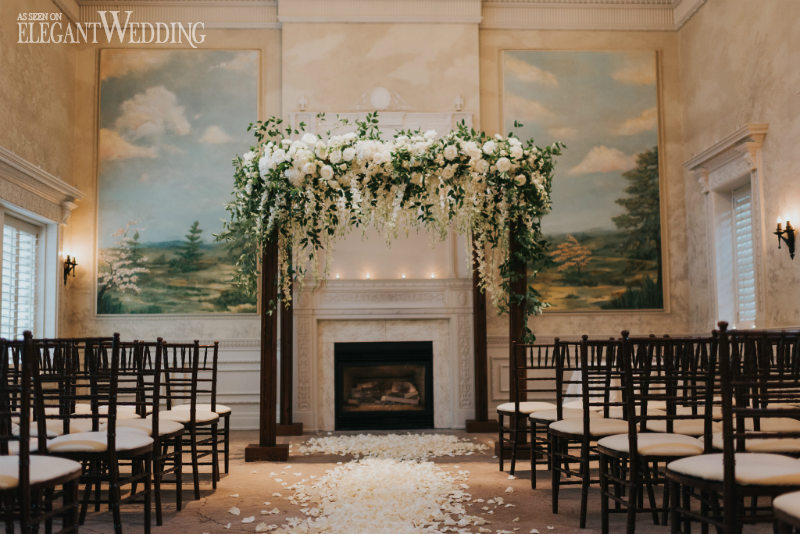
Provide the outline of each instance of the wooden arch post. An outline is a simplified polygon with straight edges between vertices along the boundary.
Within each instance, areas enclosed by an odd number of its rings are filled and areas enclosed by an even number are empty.
[[[303,424],[293,422],[293,411],[292,407],[293,385],[293,300],[281,302],[280,309],[280,352],[281,356],[280,363],[280,397],[279,410],[280,414],[277,429],[277,435],[288,436],[303,435]],[[294,285],[290,283],[288,291],[292,295]]]
[[[248,445],[245,450],[245,461],[288,461],[289,444],[277,444],[277,423],[276,419],[277,401],[277,384],[278,370],[277,361],[278,311],[272,309],[278,298],[278,247],[277,232],[273,234],[262,250],[261,263],[261,325],[260,376],[259,443]]]
[[[473,242],[472,288],[473,306],[473,335],[474,357],[474,386],[475,418],[466,421],[466,429],[467,433],[497,432],[497,421],[488,417],[488,386],[487,382],[488,370],[487,345],[486,298],[486,293],[480,289],[480,275],[478,267],[478,256],[474,249],[475,245]]]

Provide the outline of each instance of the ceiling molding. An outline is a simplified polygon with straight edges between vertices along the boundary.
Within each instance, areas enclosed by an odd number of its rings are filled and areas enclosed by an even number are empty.
[[[275,29],[286,23],[416,23],[479,24],[482,29],[656,31],[676,31],[688,21],[707,0],[138,0],[134,3],[129,0],[51,0],[70,20],[86,22],[98,20],[97,10],[133,10],[132,20],[139,22],[204,22],[206,28],[248,29],[257,28]]]
[[[706,0],[676,0],[673,11],[674,15],[673,15],[675,27],[676,30],[680,29],[701,7],[705,4]]]
[[[203,22],[207,29],[219,28],[224,29],[274,29],[280,27],[277,17],[277,0],[138,0],[134,5],[131,1],[109,0],[77,0],[80,7],[80,20],[84,22],[99,21],[97,10],[133,10],[131,20],[138,22]]]
[[[281,23],[336,22],[365,23],[438,23],[477,24],[481,22],[481,0],[291,0],[278,2],[278,19]]]

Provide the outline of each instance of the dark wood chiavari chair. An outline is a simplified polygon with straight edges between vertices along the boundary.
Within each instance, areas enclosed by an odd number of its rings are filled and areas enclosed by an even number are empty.
[[[776,534],[800,534],[800,491],[796,491],[776,497],[773,501],[773,508],[776,519],[774,529]]]
[[[727,323],[719,324],[719,372],[721,385],[722,433],[708,432],[704,437],[704,454],[670,462],[666,468],[671,487],[671,524],[673,533],[690,532],[693,521],[701,523],[706,530],[711,525],[724,534],[740,533],[744,524],[770,522],[774,519],[772,507],[764,505],[763,501],[800,488],[800,460],[788,455],[765,451],[785,447],[800,438],[800,409],[796,405],[800,400],[800,332],[767,333],[763,332],[727,332]],[[708,429],[713,416],[711,392],[706,392],[705,418]],[[691,505],[699,501],[700,512]],[[714,441],[723,452],[715,452]]]
[[[46,444],[49,455],[71,459],[83,463],[81,482],[85,485],[79,522],[84,522],[92,496],[92,488],[95,488],[95,509],[102,502],[107,502],[112,512],[115,532],[119,534],[122,530],[120,507],[123,501],[129,501],[143,497],[144,509],[144,532],[149,533],[151,520],[151,472],[153,439],[141,430],[117,427],[118,389],[120,373],[120,346],[119,335],[115,334],[111,343],[99,339],[71,340],[72,350],[61,351],[61,359],[53,359],[51,372],[40,376],[35,382],[37,393],[47,405],[51,403],[61,406],[61,412],[55,416],[44,414],[46,418],[56,417],[63,424],[64,432]],[[73,432],[70,427],[78,421],[89,421],[91,426],[89,431]],[[64,407],[88,405],[90,409],[78,409],[64,418]],[[128,377],[124,373],[123,392],[136,395],[134,391],[129,391]],[[101,483],[107,483],[107,499],[101,500]],[[121,487],[131,485],[132,491],[123,499]],[[137,493],[134,488],[140,483],[144,486],[143,492]],[[119,467],[130,465],[130,472],[124,472]],[[53,388],[54,384],[67,386],[59,389]]]
[[[30,453],[47,449],[43,416],[44,407],[39,398],[33,394],[33,378],[38,372],[38,361],[35,356],[31,333],[26,331],[21,342],[0,340],[0,353],[6,360],[0,370],[0,464],[0,514],[8,532],[14,532],[14,522],[19,523],[21,531],[25,533],[38,531],[38,525],[44,522],[47,533],[53,532],[53,519],[61,516],[61,533],[78,532],[77,510],[78,482],[82,465],[73,461]],[[36,438],[31,439],[32,416],[42,431]],[[54,506],[61,499],[62,504]]]
[[[620,340],[590,340],[584,335],[580,343],[580,392],[570,392],[569,386],[575,382],[574,371],[563,368],[558,369],[563,384],[567,386],[567,390],[563,395],[564,400],[579,398],[582,402],[581,417],[567,418],[551,423],[549,427],[552,491],[552,512],[557,514],[560,486],[580,484],[581,488],[580,527],[585,528],[587,515],[588,493],[590,485],[600,481],[591,477],[590,463],[597,460],[596,441],[603,437],[627,432],[627,423],[623,420],[610,417],[612,408],[622,408],[620,379],[622,371],[620,361]],[[573,467],[574,463],[579,466],[576,472]]]
[[[504,458],[506,449],[510,450],[511,458],[510,475],[515,473],[516,461],[519,447],[523,445],[525,436],[527,432],[526,423],[527,416],[534,412],[556,408],[552,401],[543,400],[554,396],[554,378],[556,346],[551,344],[523,345],[515,345],[515,367],[511,373],[511,401],[500,404],[497,408],[498,419],[499,469],[504,471]]]
[[[703,453],[703,443],[690,435],[673,432],[682,421],[697,419],[698,407],[705,404],[705,388],[714,388],[712,377],[699,362],[709,362],[708,353],[713,350],[712,339],[655,337],[630,339],[627,332],[622,332],[623,399],[628,427],[628,433],[604,437],[597,441],[597,449],[600,454],[601,520],[603,534],[609,533],[609,513],[622,512],[627,514],[626,531],[631,534],[635,531],[637,512],[651,512],[655,524],[666,522],[669,503],[669,491],[662,491],[662,505],[658,505],[655,490],[665,486],[664,466],[670,461]],[[663,432],[649,432],[650,422],[662,422]],[[657,403],[658,409],[649,410],[650,403]],[[647,502],[643,499],[647,490]],[[697,373],[704,382],[699,382]],[[613,509],[608,505],[614,503]]]
[[[531,455],[531,487],[535,490],[537,482],[536,478],[538,465],[545,465],[549,471],[551,459],[549,448],[550,442],[548,432],[549,425],[553,422],[567,418],[582,417],[582,401],[577,404],[570,406],[568,401],[566,406],[563,398],[564,390],[564,373],[578,371],[580,367],[579,342],[564,341],[556,338],[554,343],[552,363],[552,391],[555,395],[555,408],[532,412],[528,417],[530,429]]]
[[[200,498],[199,469],[201,465],[210,465],[212,470],[212,486],[215,490],[219,477],[218,450],[218,431],[219,415],[209,410],[198,409],[197,404],[198,395],[206,395],[211,393],[210,388],[207,384],[200,388],[198,382],[198,373],[201,351],[199,341],[191,343],[164,343],[163,368],[164,373],[166,410],[161,411],[160,418],[181,422],[184,426],[183,447],[190,452],[195,500]],[[186,404],[190,405],[188,409],[178,407]],[[201,462],[202,458],[209,458],[209,462]]]
[[[217,387],[219,342],[215,341],[211,345],[199,345],[200,357],[198,367],[198,384],[200,399],[208,402],[198,402],[196,406],[197,410],[216,413],[220,418],[220,423],[217,434],[218,446],[222,448],[224,472],[229,473],[230,449],[230,419],[232,412],[230,407],[217,402]],[[210,428],[198,428],[199,436],[206,435]],[[180,409],[189,409],[191,405],[186,403],[174,407]]]

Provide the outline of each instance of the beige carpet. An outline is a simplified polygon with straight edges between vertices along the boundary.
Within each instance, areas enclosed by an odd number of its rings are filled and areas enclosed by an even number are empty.
[[[297,455],[298,445],[311,437],[325,434],[279,439],[292,444],[292,456],[288,464],[248,463],[243,462],[244,445],[258,440],[256,432],[233,432],[231,473],[223,476],[216,491],[212,492],[209,476],[202,479],[202,498],[198,501],[184,501],[184,510],[175,512],[174,492],[165,491],[164,526],[154,528],[154,533],[184,533],[188,534],[245,532],[254,533],[258,525],[263,524],[261,528],[285,527],[287,518],[305,518],[300,509],[314,504],[293,504],[287,499],[293,492],[286,487],[304,479],[312,482],[343,462],[351,461],[352,457],[315,454],[304,456]],[[600,532],[598,489],[594,488],[590,492],[588,529],[578,529],[579,489],[575,487],[562,489],[559,515],[550,513],[551,499],[548,473],[540,472],[538,477],[539,489],[531,491],[529,465],[523,461],[519,466],[516,479],[510,480],[508,474],[499,472],[492,448],[495,436],[490,434],[468,434],[456,431],[447,433],[491,446],[486,451],[469,456],[445,457],[430,459],[446,473],[470,472],[465,482],[472,501],[466,504],[466,514],[484,518],[489,522],[481,527],[491,532],[529,533],[536,528],[541,534],[581,533]],[[80,532],[104,533],[113,532],[109,513],[91,513]],[[141,506],[129,505],[123,509],[124,532],[142,532]],[[654,526],[649,516],[644,514],[639,517],[637,533],[667,533],[667,528]],[[624,516],[612,516],[612,532],[624,532]],[[745,530],[752,533],[771,532],[771,527],[766,525]],[[488,504],[489,499],[503,498],[503,505]],[[184,499],[192,495],[188,483],[184,490]],[[231,507],[239,508],[239,515],[230,514]],[[242,523],[242,519],[255,516],[253,522]],[[470,532],[479,532],[478,527],[472,526]]]

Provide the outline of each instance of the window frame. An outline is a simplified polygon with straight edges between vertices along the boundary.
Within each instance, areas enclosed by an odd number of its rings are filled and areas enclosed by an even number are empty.
[[[34,331],[34,337],[56,337],[57,333],[58,301],[58,254],[58,224],[48,220],[31,212],[5,202],[0,202],[0,230],[5,227],[7,217],[18,220],[25,224],[33,226],[38,230],[35,308]],[[0,267],[3,259],[3,232],[0,232]]]

